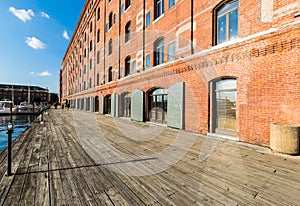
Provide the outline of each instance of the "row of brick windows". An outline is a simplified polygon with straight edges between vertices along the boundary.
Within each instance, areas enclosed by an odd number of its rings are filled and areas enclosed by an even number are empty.
[[[238,0],[235,0],[230,2],[226,1],[218,6],[214,11],[214,15],[216,28],[214,31],[214,45],[222,43],[228,41],[237,37],[238,35]],[[154,0],[154,20],[163,15],[164,13],[164,0]],[[116,21],[116,15],[111,12],[109,15],[109,22],[106,27],[107,32]],[[129,21],[125,27],[125,43],[129,41],[130,39],[131,22]],[[146,13],[145,20],[145,26],[148,27],[151,22],[151,15],[150,11]],[[175,6],[175,0],[168,0],[169,10]],[[96,39],[98,43],[100,40],[100,30],[101,29],[97,30],[97,35]],[[130,5],[130,0],[125,1],[125,11]],[[97,19],[100,20],[100,8],[98,8],[97,13]],[[90,24],[90,32],[92,32],[92,21]],[[83,42],[87,41],[86,40],[86,34],[85,32]],[[90,43],[90,52],[92,49],[92,40]],[[81,49],[81,42],[80,47]]]
[[[231,40],[238,37],[238,12],[239,0],[234,0],[232,1],[224,1],[214,8],[213,12],[214,18],[214,37],[213,41],[214,45],[220,44]],[[153,44],[153,51],[152,55],[153,61],[153,67],[164,63],[166,56],[168,62],[175,60],[175,43],[173,42],[167,45],[167,55],[165,55],[165,45],[164,38],[162,37],[156,40]],[[136,73],[136,61],[131,62],[131,58],[127,57],[125,60],[125,68],[120,68],[119,73],[119,78],[126,76],[132,73]],[[155,0],[156,8],[156,13],[155,11],[156,18],[163,14],[164,0]],[[130,20],[125,27],[125,43],[130,40],[131,24]],[[145,69],[151,68],[151,54],[145,54]],[[105,78],[105,82],[110,82],[115,75],[112,71],[112,67],[109,67],[108,72],[109,71]],[[112,39],[110,39],[108,43],[108,55],[111,55],[113,51]],[[146,27],[150,22],[150,14],[149,11],[146,15]],[[169,0],[169,8],[173,8],[175,4],[175,0]],[[100,53],[98,50],[96,60],[97,64],[101,63],[100,62]],[[97,36],[96,41],[99,42],[100,40],[100,30],[97,30]],[[94,42],[90,41],[90,51],[92,50]],[[97,17],[101,18],[100,17],[100,8],[97,12]],[[84,57],[86,57],[86,50],[84,50]],[[128,6],[126,9],[130,6],[130,0]],[[90,66],[92,66],[92,62],[90,62]],[[81,55],[80,57],[80,63],[81,61]],[[89,26],[92,27],[92,24]]]

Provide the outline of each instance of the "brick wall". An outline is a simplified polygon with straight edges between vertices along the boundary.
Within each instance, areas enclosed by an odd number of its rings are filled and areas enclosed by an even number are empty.
[[[270,123],[276,122],[291,124],[300,124],[300,96],[299,69],[300,29],[299,18],[294,18],[294,14],[300,11],[299,2],[290,0],[281,1],[269,0],[239,1],[239,20],[238,39],[221,45],[213,46],[215,20],[213,16],[215,9],[225,1],[194,1],[193,8],[193,20],[191,16],[191,0],[178,0],[173,8],[168,9],[168,1],[165,1],[165,14],[158,19],[154,19],[153,1],[145,1],[145,13],[151,12],[150,24],[145,31],[145,45],[143,45],[142,19],[144,14],[142,2],[131,1],[131,6],[119,17],[119,0],[109,1],[95,1],[94,5],[89,6],[92,1],[87,1],[76,30],[62,64],[63,74],[62,85],[69,85],[69,92],[91,78],[95,79],[99,73],[101,85],[78,91],[70,95],[64,90],[64,98],[79,98],[93,96],[104,96],[114,93],[120,94],[140,89],[146,93],[156,87],[168,88],[174,84],[182,81],[186,82],[185,101],[185,130],[206,134],[209,132],[211,115],[209,82],[219,77],[234,77],[237,81],[237,106],[236,110],[237,120],[237,136],[240,140],[262,145],[269,145],[269,133]],[[143,47],[146,55],[150,54],[151,65],[153,65],[153,42],[158,38],[164,36],[164,49],[167,51],[167,45],[172,42],[176,42],[176,54],[175,61],[168,63],[167,52],[165,53],[165,63],[145,71],[143,59]],[[84,48],[88,48],[89,41],[84,42],[81,49],[78,49],[78,42],[82,40],[84,32],[89,33],[88,39],[94,41],[97,29],[101,31],[100,41],[88,55],[95,58],[97,50],[101,53],[100,63],[95,65],[86,75],[80,78],[78,73],[82,72],[83,65],[88,64],[88,58],[83,59],[81,64],[73,70],[72,66],[82,52]],[[136,60],[138,73],[119,79],[119,68],[125,68],[125,59],[129,55],[132,61]],[[103,29],[108,20],[110,12],[117,14],[116,21],[108,32]],[[112,82],[103,82],[109,66],[113,67],[116,77]],[[131,41],[124,43],[125,26],[131,20]],[[191,24],[194,30],[193,35],[195,54],[191,56]],[[108,56],[108,39],[113,39],[113,54]],[[101,20],[96,20],[97,7],[101,9]],[[91,20],[95,26],[93,32],[89,32],[89,27]],[[120,46],[118,48],[118,40],[119,31],[121,35]],[[79,51],[72,57],[75,48]],[[90,9],[90,16],[84,14]]]

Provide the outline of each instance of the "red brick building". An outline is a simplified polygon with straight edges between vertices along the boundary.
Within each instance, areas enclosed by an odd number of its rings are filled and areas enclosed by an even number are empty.
[[[299,57],[300,47],[300,2],[295,0],[215,0],[211,1],[177,0],[132,1],[128,0],[87,0],[70,43],[63,60],[60,75],[60,88],[62,100],[69,99],[74,108],[102,114],[109,114],[114,117],[128,117],[136,121],[154,121],[173,127],[199,133],[232,138],[261,145],[269,145],[271,123],[300,124],[300,61]]]
[[[13,101],[15,105],[18,105],[22,102],[28,102],[31,104],[35,103],[48,102],[50,101],[50,94],[48,89],[39,87],[39,86],[18,85],[2,84],[0,84],[0,100],[6,100]]]

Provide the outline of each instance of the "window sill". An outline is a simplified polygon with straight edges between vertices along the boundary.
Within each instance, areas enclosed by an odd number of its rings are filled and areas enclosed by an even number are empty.
[[[124,45],[126,45],[130,43],[131,39],[130,39],[126,41],[125,40]]]
[[[152,24],[154,24],[162,18],[164,17],[164,13],[158,17],[154,20],[153,20]]]
[[[130,5],[126,8],[124,8],[124,13],[130,9],[131,7],[131,5]]]

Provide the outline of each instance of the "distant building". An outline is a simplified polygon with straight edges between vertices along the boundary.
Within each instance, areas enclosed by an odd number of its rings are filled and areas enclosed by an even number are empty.
[[[300,121],[300,8],[299,0],[278,1],[270,0],[228,0],[200,1],[192,0],[116,1],[86,0],[75,30],[63,59],[60,72],[60,97],[62,102],[68,100],[75,109],[109,115],[113,117],[126,117],[136,121],[148,121],[160,123],[175,128],[215,136],[219,138],[228,138],[251,143],[268,146],[270,142],[270,124],[275,123],[299,125]]]
[[[0,84],[0,100],[10,100],[15,102],[13,103],[17,105],[21,102],[37,103],[44,102],[49,102],[50,100],[50,94],[48,89],[43,88],[36,86],[18,85]]]

